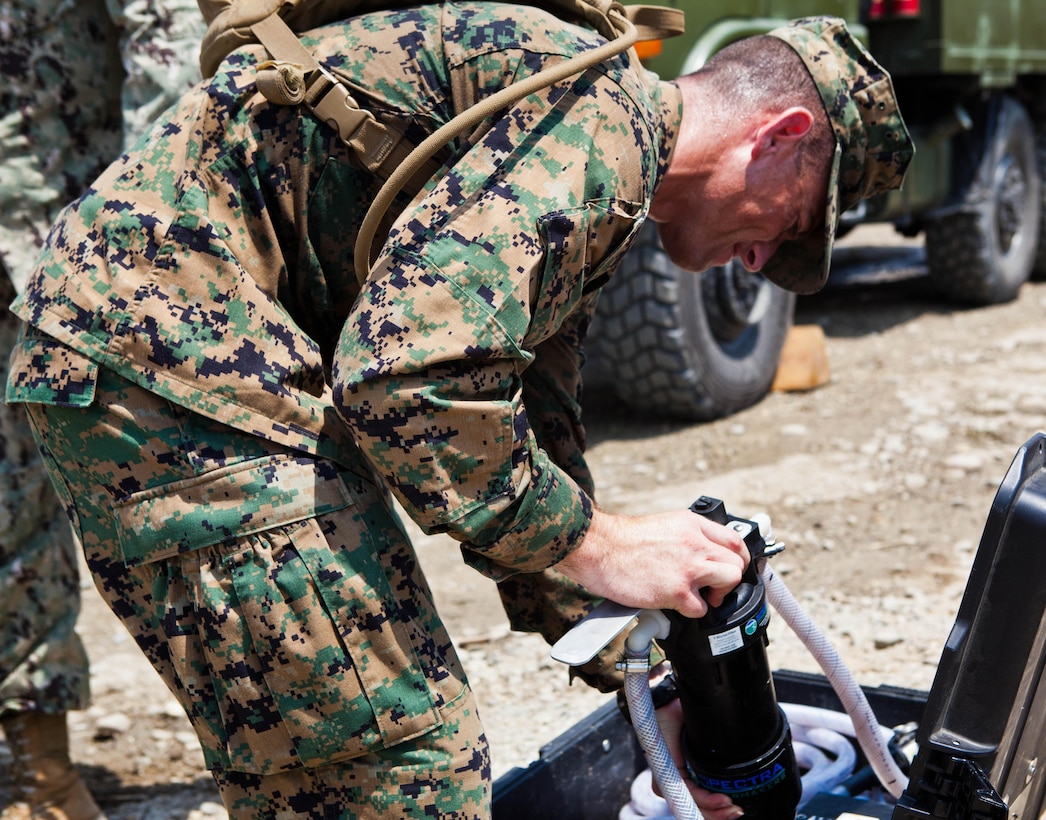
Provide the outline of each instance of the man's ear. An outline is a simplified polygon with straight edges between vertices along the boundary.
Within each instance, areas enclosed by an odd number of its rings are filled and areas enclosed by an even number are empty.
[[[765,153],[778,152],[785,149],[792,148],[808,134],[814,123],[814,115],[806,107],[792,107],[780,113],[769,115],[757,131],[753,146],[753,159]]]

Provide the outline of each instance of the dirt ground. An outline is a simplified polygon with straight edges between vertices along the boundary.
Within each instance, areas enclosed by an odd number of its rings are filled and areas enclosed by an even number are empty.
[[[1046,283],[1028,284],[1012,304],[962,311],[940,303],[920,281],[832,291],[800,300],[796,322],[820,325],[826,333],[831,382],[811,392],[772,394],[753,408],[712,424],[670,424],[624,411],[604,396],[589,397],[590,458],[605,508],[635,513],[683,507],[702,494],[722,498],[734,514],[769,513],[786,552],[773,559],[777,572],[838,649],[860,682],[929,688],[996,488],[1017,448],[1046,424],[1046,382],[1041,375],[1046,355]],[[186,720],[85,578],[80,625],[92,662],[93,706],[71,716],[74,758],[112,820],[225,817]],[[477,691],[493,749],[495,776],[536,759],[541,746],[604,702],[606,697],[579,686],[566,687],[566,671],[551,660],[539,639],[509,633],[491,584],[462,565],[453,543],[418,536],[419,550]],[[818,671],[796,639],[776,619],[771,626],[770,660],[773,668]],[[884,237],[859,228],[846,244],[879,243]]]

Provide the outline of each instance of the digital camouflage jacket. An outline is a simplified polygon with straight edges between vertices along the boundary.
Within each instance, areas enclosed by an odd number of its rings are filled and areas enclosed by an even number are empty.
[[[599,289],[635,236],[673,147],[682,107],[677,87],[642,73],[627,54],[517,104],[446,150],[443,170],[412,200],[406,193],[394,204],[395,223],[361,292],[353,266],[353,239],[380,182],[358,167],[333,130],[301,108],[274,106],[256,91],[254,67],[266,53],[258,46],[232,53],[213,78],[193,90],[61,216],[16,311],[24,320],[91,359],[182,406],[251,434],[351,466],[364,457],[426,532],[446,531],[463,543],[468,561],[495,579],[551,566],[577,545],[591,520],[591,483],[584,465],[579,393],[582,339]],[[324,65],[349,83],[380,117],[398,121],[415,144],[454,115],[512,80],[602,43],[601,37],[535,9],[488,3],[447,3],[366,16],[315,30],[303,40]]]

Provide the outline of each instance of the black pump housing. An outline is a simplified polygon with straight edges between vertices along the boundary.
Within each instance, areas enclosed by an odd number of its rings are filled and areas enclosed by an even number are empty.
[[[734,802],[744,809],[746,818],[792,820],[801,795],[801,778],[793,751],[789,726],[778,704],[768,659],[766,630],[770,618],[764,585],[756,564],[764,559],[765,543],[756,523],[728,515],[722,501],[702,496],[689,509],[740,532],[753,557],[739,585],[717,606],[700,619],[687,618],[673,611],[664,611],[673,625],[668,638],[660,642],[672,664],[684,716],[683,745],[691,775],[706,790],[729,794]]]

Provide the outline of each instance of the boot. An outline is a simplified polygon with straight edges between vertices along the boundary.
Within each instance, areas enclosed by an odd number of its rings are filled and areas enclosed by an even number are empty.
[[[106,820],[69,759],[66,714],[52,715],[35,712],[24,712],[10,715],[0,720],[12,755],[11,777],[13,788],[13,800],[0,815],[0,820]]]

